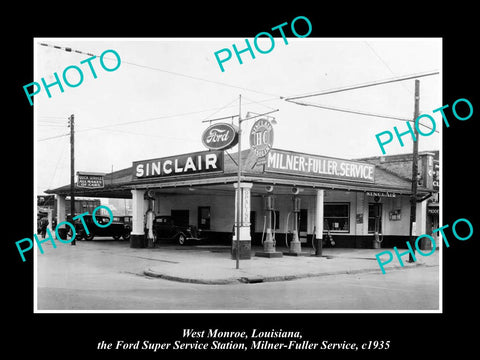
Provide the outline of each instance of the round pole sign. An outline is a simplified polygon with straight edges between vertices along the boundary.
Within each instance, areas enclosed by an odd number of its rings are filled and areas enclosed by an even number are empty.
[[[202,136],[202,142],[208,149],[213,150],[222,150],[230,148],[236,145],[238,141],[238,130],[236,126],[226,123],[220,123],[209,126],[203,133]]]
[[[258,119],[253,125],[250,132],[250,145],[256,156],[259,158],[265,157],[268,152],[269,152],[273,145],[273,141],[274,137],[273,128],[272,124],[266,119]]]

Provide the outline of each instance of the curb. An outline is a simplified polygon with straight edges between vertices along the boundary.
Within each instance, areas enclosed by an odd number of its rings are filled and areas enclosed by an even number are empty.
[[[236,278],[220,279],[201,279],[189,278],[158,273],[150,269],[148,269],[143,271],[144,275],[155,278],[159,278],[171,281],[200,284],[213,285],[223,285],[237,283],[241,280]]]
[[[197,279],[164,274],[165,273],[159,273],[149,269],[143,271],[144,275],[154,278],[158,278],[178,282],[211,285],[223,285],[244,283],[245,284],[250,284],[266,282],[273,282],[288,281],[312,277],[330,276],[334,275],[349,274],[347,275],[366,273],[379,272],[382,276],[380,268],[368,268],[349,270],[350,269],[327,272],[315,273],[307,273],[292,275],[268,276],[253,275],[247,276],[244,275],[237,278],[213,279]],[[408,266],[396,266],[388,270],[392,271],[403,270],[415,267],[434,267],[439,265],[429,265],[420,263],[416,263]]]

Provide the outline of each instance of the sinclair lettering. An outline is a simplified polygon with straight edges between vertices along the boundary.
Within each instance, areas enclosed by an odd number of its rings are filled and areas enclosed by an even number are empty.
[[[297,175],[340,179],[367,182],[374,182],[374,165],[358,162],[332,158],[296,153],[272,149],[267,156],[267,161],[265,167],[265,172],[275,172],[293,174]]]
[[[202,152],[148,160],[145,160],[133,162],[133,174],[134,178],[160,177],[171,176],[178,176],[203,173],[218,172],[223,171],[224,158],[223,157],[223,151],[208,151]]]

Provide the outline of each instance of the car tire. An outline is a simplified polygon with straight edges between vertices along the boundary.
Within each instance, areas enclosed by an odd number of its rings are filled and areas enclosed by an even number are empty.
[[[186,241],[186,238],[184,234],[180,233],[178,236],[177,241],[179,245],[184,245]]]
[[[88,234],[89,235],[85,234],[84,238],[86,239],[84,240],[93,240],[95,235],[92,233]]]
[[[127,233],[123,235],[122,236],[123,240],[127,241],[130,240],[131,235],[129,234],[131,233]]]

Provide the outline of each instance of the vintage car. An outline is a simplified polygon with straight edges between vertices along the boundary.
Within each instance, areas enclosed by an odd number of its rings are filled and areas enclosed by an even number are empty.
[[[80,218],[75,220],[76,238],[79,239],[92,240],[96,236],[110,236],[119,241],[121,237],[125,240],[129,240],[131,231],[132,229],[130,224],[117,217],[114,217],[110,225],[102,227],[96,225],[93,220],[92,215],[86,215],[82,217],[90,233],[87,234]],[[95,218],[98,224],[105,225],[110,222],[110,216],[95,215]],[[69,231],[69,235],[71,236],[71,231]]]
[[[155,216],[153,224],[153,232],[156,243],[159,240],[173,240],[177,241],[179,245],[184,245],[186,241],[193,240],[199,241],[203,239],[201,235],[201,230],[191,225],[185,226],[175,225],[173,220],[171,216]]]

